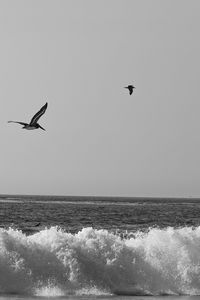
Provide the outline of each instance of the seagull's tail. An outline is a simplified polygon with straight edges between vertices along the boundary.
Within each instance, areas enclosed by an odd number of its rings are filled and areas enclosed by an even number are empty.
[[[42,126],[41,127],[38,123],[39,127],[40,128],[45,131],[45,130]]]

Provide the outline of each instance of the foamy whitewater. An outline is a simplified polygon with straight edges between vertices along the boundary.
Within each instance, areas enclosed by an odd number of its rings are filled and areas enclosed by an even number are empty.
[[[29,236],[27,236],[20,231],[11,228],[7,230],[0,229],[0,289],[1,293],[11,294],[10,293],[45,296],[52,295],[58,296],[91,294],[100,295],[111,294],[148,295],[179,294],[200,295],[200,227],[175,229],[171,228],[162,229],[150,229],[148,233],[137,232],[134,237],[122,238],[105,230],[97,230],[90,228],[84,228],[76,234],[67,233],[55,227],[51,227]]]
[[[0,295],[8,297],[14,295],[31,298],[36,296],[77,298],[86,297],[101,297],[108,298],[114,295],[117,297],[126,295],[200,295],[200,201],[188,199],[128,199],[68,197],[14,196],[0,196]]]

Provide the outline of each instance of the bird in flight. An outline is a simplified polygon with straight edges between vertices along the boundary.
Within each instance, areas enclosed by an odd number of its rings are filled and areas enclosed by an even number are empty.
[[[44,128],[37,123],[40,117],[45,113],[46,109],[47,109],[48,103],[46,103],[32,118],[29,124],[27,123],[15,121],[8,121],[8,123],[18,123],[22,125],[23,125],[22,129],[32,130],[40,128],[43,130],[45,130]]]
[[[132,85],[129,85],[124,88],[127,88],[129,91],[130,96],[133,92],[133,89],[136,88]]]

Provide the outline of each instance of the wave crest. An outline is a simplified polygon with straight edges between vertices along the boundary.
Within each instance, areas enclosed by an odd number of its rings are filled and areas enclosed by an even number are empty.
[[[84,228],[76,234],[67,233],[56,227],[50,227],[28,237],[20,231],[13,229],[0,229],[0,293],[11,293],[37,295],[51,295],[60,296],[72,294],[80,295],[85,294],[93,294],[97,295],[108,294],[153,295],[168,294],[177,294],[200,295],[200,227],[193,228],[189,227],[175,229],[171,227],[164,229],[149,229],[148,233],[137,232],[133,239],[132,234],[123,239],[118,235],[111,233],[106,230],[96,230],[92,228]]]

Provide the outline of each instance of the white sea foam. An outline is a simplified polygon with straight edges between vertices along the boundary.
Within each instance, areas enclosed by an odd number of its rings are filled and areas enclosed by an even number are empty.
[[[165,229],[150,229],[148,233],[139,232],[132,238],[121,239],[120,236],[110,233],[106,230],[97,230],[90,228],[85,228],[76,234],[67,233],[56,227],[51,227],[28,237],[21,232],[13,229],[0,229],[0,293],[13,293],[46,296],[83,295],[96,294],[94,295],[117,294],[146,295],[177,294],[200,295],[200,227],[193,228],[187,227],[180,229],[169,228]]]

